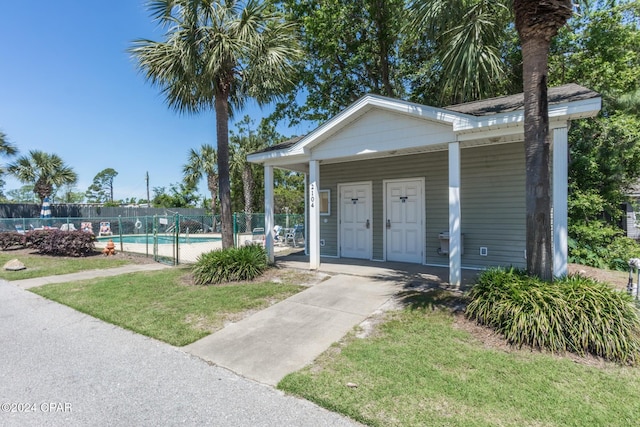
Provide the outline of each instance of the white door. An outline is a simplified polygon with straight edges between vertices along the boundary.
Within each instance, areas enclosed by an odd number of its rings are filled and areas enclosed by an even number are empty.
[[[407,180],[405,181],[392,181],[386,182],[386,216],[385,220],[386,234],[386,260],[391,261],[396,261],[416,263],[422,263],[424,242],[423,221],[423,180]]]
[[[372,239],[371,225],[372,221],[371,214],[372,210],[371,201],[371,183],[354,184],[340,185],[340,256],[351,258],[370,259],[372,251],[371,243]]]

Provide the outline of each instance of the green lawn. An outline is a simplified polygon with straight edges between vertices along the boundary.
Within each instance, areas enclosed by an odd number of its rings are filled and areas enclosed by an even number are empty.
[[[108,268],[121,266],[132,263],[127,258],[113,257],[106,257],[99,255],[88,257],[56,257],[25,253],[24,251],[2,251],[0,254],[0,267],[4,265],[6,262],[15,258],[24,263],[27,269],[18,271],[7,271],[0,268],[0,278],[9,281],[26,279],[71,273],[87,270]]]
[[[179,346],[187,345],[221,328],[225,321],[239,318],[246,312],[263,308],[298,292],[305,287],[293,283],[299,283],[303,276],[297,275],[281,277],[282,283],[266,282],[261,283],[231,284],[220,286],[196,286],[186,283],[189,269],[184,268],[175,268],[153,272],[137,273],[64,284],[53,284],[31,289],[34,293],[64,304],[95,317],[145,335]]]
[[[635,426],[640,416],[640,369],[605,364],[598,367],[577,363],[569,359],[527,351],[507,352],[489,348],[468,333],[455,327],[450,311],[436,307],[441,291],[413,298],[412,305],[400,311],[387,313],[386,319],[371,336],[364,338],[352,336],[328,350],[312,366],[284,378],[278,386],[282,390],[307,399],[366,424],[380,426]],[[358,386],[349,388],[348,382]]]

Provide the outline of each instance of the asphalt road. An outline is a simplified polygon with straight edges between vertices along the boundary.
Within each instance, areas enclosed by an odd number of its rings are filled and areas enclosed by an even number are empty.
[[[170,345],[132,333],[42,298],[0,279],[0,426],[165,426],[169,425],[218,426],[350,426],[357,425],[345,418],[320,408],[310,402],[288,396],[270,387],[248,380],[220,367],[210,365],[198,358]]]

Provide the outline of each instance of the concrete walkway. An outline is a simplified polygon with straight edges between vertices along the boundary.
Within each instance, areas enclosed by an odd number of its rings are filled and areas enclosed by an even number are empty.
[[[352,426],[356,423],[304,400],[288,396],[272,388],[240,377],[225,369],[214,366],[175,347],[131,332],[83,314],[63,305],[45,299],[0,279],[0,426],[14,427],[45,426],[219,426],[223,427],[340,426]]]
[[[0,341],[7,344],[10,351],[0,351],[0,363],[5,369],[0,375],[0,398],[10,401],[33,400],[35,395],[45,400],[64,395],[82,402],[84,393],[90,392],[96,402],[114,380],[119,394],[124,393],[120,384],[132,387],[138,392],[160,389],[171,395],[185,393],[192,399],[195,388],[208,390],[204,395],[214,399],[216,407],[223,393],[213,392],[198,380],[191,388],[187,382],[173,379],[174,374],[181,378],[181,364],[193,364],[196,360],[207,366],[205,361],[228,369],[248,379],[274,386],[286,375],[311,363],[316,357],[381,308],[399,291],[417,286],[446,286],[443,277],[447,270],[410,264],[342,261],[322,264],[321,268],[327,275],[327,279],[285,300],[273,305],[196,342],[180,349],[125,331],[29,293],[22,290],[41,285],[168,268],[161,264],[130,265],[111,269],[87,271],[65,275],[0,283]],[[293,423],[284,422],[276,425],[347,425],[341,417],[332,418],[319,414],[325,421],[307,423],[306,415],[295,414]],[[304,257],[294,255],[277,260],[278,267],[308,270],[308,264]],[[225,409],[216,420],[215,425],[271,425],[271,423],[250,423],[233,416]],[[50,394],[23,392],[37,389],[43,377]],[[154,370],[164,370],[164,365],[176,371],[162,373],[162,386],[154,377]],[[64,370],[57,379],[46,380],[49,370]],[[276,407],[262,406],[251,398],[244,403],[249,406],[257,405],[267,411]],[[232,378],[217,371],[204,376]],[[202,376],[202,365],[193,368],[193,375]],[[129,421],[150,421],[132,416],[119,419]],[[467,272],[465,282],[469,283],[477,272]],[[95,380],[104,384],[100,391],[93,390]],[[174,393],[171,388],[171,381],[181,382]],[[78,374],[71,373],[74,366],[80,366],[83,372]],[[59,382],[66,395],[54,392]],[[196,356],[183,361],[179,354]],[[94,417],[81,419],[99,424]],[[242,393],[254,393],[251,385]],[[132,374],[141,368],[145,375]],[[206,411],[200,415],[210,416],[212,412]],[[179,420],[165,414],[166,419]],[[26,365],[39,367],[28,370]]]
[[[208,361],[227,368],[245,377],[270,385],[275,385],[287,374],[298,370],[310,363],[333,343],[340,339],[389,300],[396,291],[395,282],[347,275],[337,275],[308,289],[185,347],[186,351]]]
[[[170,267],[159,263],[149,263],[147,264],[131,264],[120,267],[105,269],[88,270],[75,273],[60,275],[27,279],[13,281],[10,283],[23,289],[27,289],[53,283],[63,283],[91,279],[99,277],[106,277],[138,272],[155,271]]]

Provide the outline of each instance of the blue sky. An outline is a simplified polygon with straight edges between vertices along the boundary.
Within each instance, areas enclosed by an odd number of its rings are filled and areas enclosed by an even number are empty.
[[[58,154],[79,176],[76,191],[86,191],[96,174],[106,168],[114,168],[118,173],[114,185],[114,198],[146,198],[145,173],[149,172],[151,188],[165,186],[182,180],[181,170],[190,148],[196,148],[205,143],[216,144],[214,112],[210,111],[196,116],[179,114],[168,108],[158,89],[147,83],[126,51],[134,38],[162,39],[162,33],[151,20],[142,0],[114,0],[106,1],[56,0],[14,1],[0,0],[0,128],[24,155],[33,149]],[[248,108],[235,114],[239,119],[248,114],[257,122],[270,112],[248,102]],[[310,129],[278,127],[279,131],[286,136],[306,133]],[[5,191],[21,187],[21,183],[7,176]],[[200,194],[207,193],[203,183]]]

